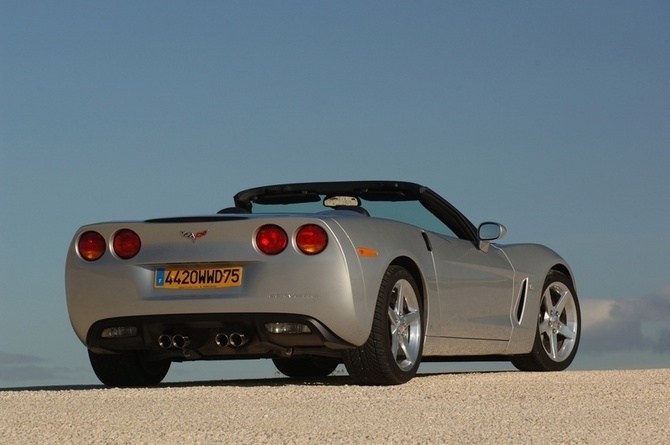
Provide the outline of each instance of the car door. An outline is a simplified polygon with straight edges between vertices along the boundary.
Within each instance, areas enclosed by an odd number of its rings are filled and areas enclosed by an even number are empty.
[[[473,339],[487,339],[506,340],[510,338],[512,327],[510,314],[512,303],[514,272],[507,258],[501,250],[492,244],[486,253],[479,249],[470,241],[429,232],[429,239],[432,246],[435,263],[441,320],[440,336]]]

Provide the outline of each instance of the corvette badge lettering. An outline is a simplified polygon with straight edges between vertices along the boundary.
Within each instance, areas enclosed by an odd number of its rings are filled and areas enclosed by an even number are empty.
[[[207,230],[199,232],[193,232],[181,231],[182,236],[191,239],[193,243],[199,238],[203,237],[207,234]]]

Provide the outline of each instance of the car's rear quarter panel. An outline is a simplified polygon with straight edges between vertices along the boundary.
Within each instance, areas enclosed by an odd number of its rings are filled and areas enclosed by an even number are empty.
[[[376,303],[379,290],[383,275],[390,264],[394,263],[406,266],[412,264],[417,267],[409,271],[414,273],[417,284],[420,288],[424,302],[424,314],[426,318],[426,335],[438,330],[438,325],[441,321],[439,317],[439,301],[437,297],[437,286],[432,254],[428,249],[420,228],[410,225],[386,219],[368,218],[355,218],[342,218],[337,220],[349,237],[353,246],[357,248],[361,247],[374,250],[378,255],[370,257],[362,256],[357,257],[365,280],[367,299]]]

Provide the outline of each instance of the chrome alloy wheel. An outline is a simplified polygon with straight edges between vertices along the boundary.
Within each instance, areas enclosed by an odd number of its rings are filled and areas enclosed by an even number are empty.
[[[562,362],[570,356],[576,344],[579,330],[579,318],[575,298],[569,288],[563,282],[557,281],[547,286],[543,294],[539,316],[539,331],[541,342],[548,357],[555,362]]]
[[[421,361],[423,348],[424,333],[421,292],[412,275],[404,267],[397,265],[390,265],[382,277],[369,337],[363,345],[357,348],[343,350],[342,358],[347,371],[354,381],[360,384],[375,385],[395,385],[405,383],[415,376]]]
[[[403,371],[411,369],[418,360],[421,348],[422,327],[419,302],[412,285],[406,279],[399,279],[394,286],[392,291],[388,309],[388,314],[391,345],[391,353],[398,367]]]

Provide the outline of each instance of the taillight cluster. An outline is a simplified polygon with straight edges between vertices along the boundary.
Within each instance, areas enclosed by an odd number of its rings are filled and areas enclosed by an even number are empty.
[[[141,240],[138,234],[132,230],[125,228],[115,232],[109,242],[99,233],[95,231],[87,231],[81,234],[77,243],[77,250],[81,258],[87,261],[98,261],[105,253],[108,246],[113,254],[118,258],[126,260],[135,257],[141,249]],[[294,234],[294,245],[297,250],[306,255],[316,255],[324,251],[328,244],[328,235],[322,227],[315,224],[307,224],[300,227]],[[262,226],[256,231],[255,240],[256,249],[267,255],[277,255],[284,251],[289,244],[290,240],[289,236],[283,228],[274,224],[267,224]]]
[[[289,237],[285,230],[279,226],[274,224],[268,224],[260,227],[256,232],[255,243],[259,251],[268,255],[276,255],[284,251],[289,243]],[[304,254],[309,255],[315,255],[320,253],[327,247],[328,241],[328,237],[326,231],[320,226],[313,224],[308,224],[300,227],[295,233],[295,247]]]
[[[111,240],[111,248],[113,253],[118,257],[122,259],[130,259],[137,255],[141,248],[141,241],[139,235],[130,229],[121,229],[114,234]],[[77,247],[79,254],[84,260],[91,261],[95,261],[101,258],[105,254],[107,247],[107,243],[104,237],[100,233],[93,231],[87,231],[82,233],[78,240]]]

